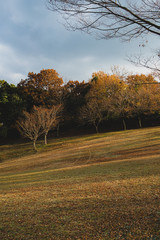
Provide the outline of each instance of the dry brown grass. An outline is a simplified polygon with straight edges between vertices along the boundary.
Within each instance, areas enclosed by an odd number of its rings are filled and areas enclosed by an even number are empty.
[[[60,140],[56,145],[54,141],[49,144],[48,151],[44,148],[37,154],[14,159],[7,158],[1,164],[1,175],[0,179],[1,183],[0,202],[2,220],[0,226],[0,236],[2,240],[33,240],[57,239],[64,240],[75,239],[84,240],[91,239],[116,240],[144,239],[160,240],[160,169],[160,128],[146,129],[106,134],[101,134],[77,138]]]

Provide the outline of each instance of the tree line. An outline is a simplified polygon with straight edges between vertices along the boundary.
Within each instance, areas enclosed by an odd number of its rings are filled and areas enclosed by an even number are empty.
[[[63,129],[75,129],[79,126],[86,128],[90,125],[94,127],[95,130],[98,134],[100,126],[104,127],[114,121],[119,124],[122,123],[124,131],[127,127],[127,120],[136,121],[142,128],[142,119],[146,118],[150,119],[159,118],[160,108],[160,87],[159,83],[151,74],[147,75],[142,74],[140,75],[135,74],[122,76],[116,72],[110,75],[101,71],[93,73],[91,78],[88,82],[68,81],[66,84],[54,69],[43,69],[38,74],[30,72],[25,80],[21,80],[16,86],[8,83],[4,80],[0,80],[0,132],[1,138],[7,137],[10,132],[14,132],[18,130],[22,136],[30,139],[33,143],[34,148],[36,151],[36,141],[42,134],[44,137],[44,143],[47,144],[47,136],[49,131],[53,129],[57,129],[57,136],[59,133],[59,128],[63,126]]]

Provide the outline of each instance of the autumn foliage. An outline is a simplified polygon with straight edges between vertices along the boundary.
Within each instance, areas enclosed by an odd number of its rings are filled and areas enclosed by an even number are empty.
[[[6,128],[14,128],[14,124],[17,120],[22,119],[22,111],[24,115],[33,117],[31,112],[38,108],[37,112],[41,118],[41,131],[44,126],[46,133],[43,129],[43,135],[45,135],[45,143],[47,143],[47,133],[52,129],[65,130],[84,129],[93,128],[97,133],[105,128],[110,129],[110,124],[113,124],[112,129],[123,129],[139,127],[149,126],[159,121],[160,105],[160,87],[159,83],[151,74],[147,75],[141,74],[142,75],[131,74],[133,75],[121,74],[117,71],[113,71],[113,74],[108,74],[102,71],[94,72],[88,82],[69,81],[64,84],[62,77],[53,69],[44,69],[37,73],[30,72],[25,80],[21,80],[17,86],[11,85],[4,81],[1,81],[0,92],[1,92],[0,101],[0,132],[2,136],[2,130]],[[16,110],[16,114],[13,114],[12,108]],[[6,106],[8,106],[9,111],[8,112]],[[7,118],[12,121],[6,121]],[[34,123],[34,120],[30,122]]]
[[[63,80],[54,69],[45,69],[47,70],[42,70],[37,74],[32,72],[28,73],[28,78],[24,80],[21,80],[21,81],[18,85],[19,90],[22,95],[26,100],[26,101],[32,105],[39,105],[37,106],[44,105],[51,106],[49,105],[57,104],[61,102],[61,97]]]

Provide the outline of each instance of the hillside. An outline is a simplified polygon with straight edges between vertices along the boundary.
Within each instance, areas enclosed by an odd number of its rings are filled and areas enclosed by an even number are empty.
[[[0,199],[1,212],[2,220],[0,224],[0,239],[5,240],[23,240],[42,239],[46,240],[53,239],[121,239],[152,239],[156,240],[160,239],[160,233],[159,229],[160,221],[160,203],[159,199],[160,193],[160,127],[92,135],[88,136],[59,139],[50,140],[47,147],[42,147],[42,142],[38,142],[39,152],[33,155],[31,143],[8,145],[0,146],[0,180],[1,184]]]

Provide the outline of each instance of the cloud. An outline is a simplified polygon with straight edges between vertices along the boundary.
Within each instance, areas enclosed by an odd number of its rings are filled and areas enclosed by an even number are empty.
[[[0,78],[6,80],[6,81],[9,80],[9,82],[14,83],[16,84],[20,79],[24,77],[24,74],[21,73],[21,69],[25,67],[25,61],[20,61],[20,59],[16,54],[16,53],[12,47],[8,45],[0,43],[0,63],[1,61],[0,70]]]
[[[8,0],[0,2],[1,13],[0,17],[0,21],[4,23],[0,27],[1,34],[0,47],[0,78],[13,83],[18,83],[21,79],[27,77],[28,72],[32,71],[37,73],[42,69],[54,68],[65,80],[88,80],[91,76],[93,72],[101,70],[106,72],[110,71],[111,66],[117,65],[133,69],[134,67],[124,60],[128,53],[136,53],[139,44],[136,40],[131,43],[120,43],[120,41],[116,39],[110,41],[102,40],[96,40],[89,35],[78,32],[69,32],[63,26],[59,24],[60,19],[59,15],[47,10],[45,4],[45,0]],[[158,43],[155,39],[154,46]],[[152,43],[153,39],[149,41]]]

